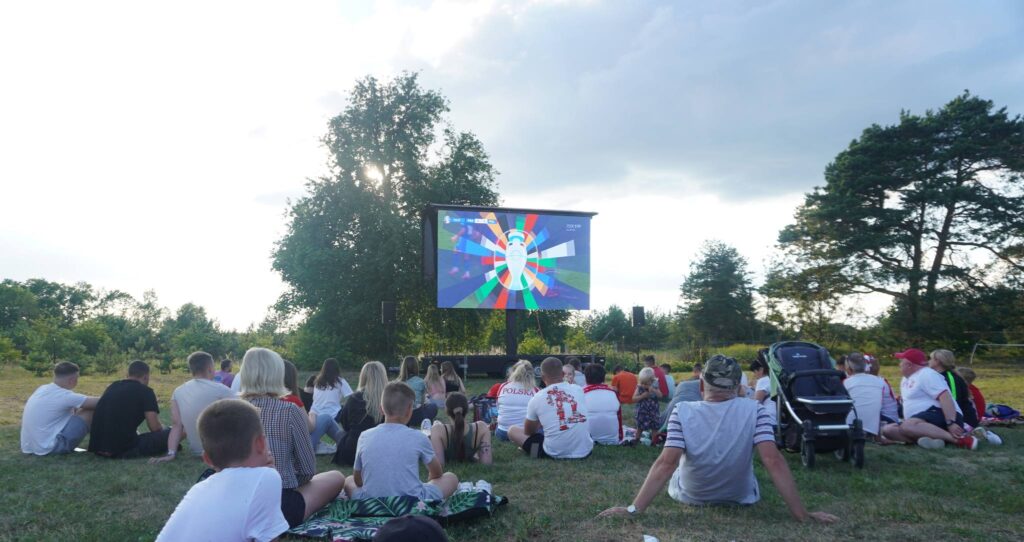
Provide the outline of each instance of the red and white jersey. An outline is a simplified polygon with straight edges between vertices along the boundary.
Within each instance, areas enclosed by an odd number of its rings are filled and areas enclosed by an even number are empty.
[[[544,431],[543,447],[546,454],[554,458],[583,458],[590,454],[593,447],[593,441],[589,434],[588,413],[582,388],[574,384],[556,383],[538,391],[530,401],[527,408],[526,419],[539,422]]]
[[[521,383],[503,383],[497,393],[497,401],[498,411],[497,428],[506,431],[513,425],[522,426],[526,416],[527,406],[536,392],[537,388],[526,389]]]
[[[593,440],[599,444],[616,445],[622,441],[623,435],[621,408],[617,393],[604,383],[585,386],[584,393],[588,415],[590,434]]]

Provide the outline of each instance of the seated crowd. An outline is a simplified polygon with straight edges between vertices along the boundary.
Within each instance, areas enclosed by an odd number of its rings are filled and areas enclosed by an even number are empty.
[[[335,498],[411,496],[426,500],[444,500],[461,487],[455,474],[443,471],[446,464],[467,461],[492,464],[492,427],[480,420],[470,422],[465,385],[450,363],[429,366],[423,379],[416,357],[405,357],[396,380],[389,383],[385,366],[376,360],[363,364],[355,391],[341,375],[338,361],[330,357],[300,390],[295,365],[268,348],[251,348],[245,353],[238,374],[231,374],[231,361],[222,362],[218,372],[211,354],[196,351],[187,360],[192,378],[175,389],[170,398],[171,427],[162,427],[156,395],[149,385],[150,366],[139,360],[128,364],[127,378],[111,383],[99,398],[75,393],[79,367],[66,361],[55,365],[52,382],[39,387],[25,403],[20,446],[26,455],[70,454],[90,434],[88,451],[104,458],[152,457],[151,464],[175,460],[184,440],[191,456],[201,457],[216,473],[191,487],[165,525],[159,539],[269,540],[300,524]],[[642,431],[665,445],[629,506],[606,509],[600,516],[641,514],[667,484],[669,497],[684,504],[757,503],[760,493],[751,462],[756,451],[794,519],[834,522],[835,516],[804,509],[788,466],[776,446],[777,405],[768,361],[763,356],[749,363],[755,383],[751,389],[737,360],[718,355],[695,365],[688,378],[676,381],[668,365],[657,366],[650,355],[637,375],[617,365],[608,385],[604,366],[548,357],[538,367],[543,386],[538,388],[532,363],[523,359],[510,368],[506,379],[487,392],[495,401],[494,439],[511,442],[531,458],[584,459],[596,445],[632,444]],[[980,440],[999,441],[978,425],[985,403],[970,368],[957,369],[952,351],[911,349],[895,354],[902,377],[898,399],[872,356],[855,352],[842,357],[843,385],[856,406],[848,421],[859,418],[868,437],[879,443],[915,443],[924,448],[940,448],[947,444],[974,450]],[[334,469],[316,473],[315,453],[333,453],[333,463],[351,467],[351,476]],[[402,517],[402,524],[380,532],[435,532],[433,525]],[[634,404],[636,430],[623,425],[622,404]],[[448,420],[428,425],[443,407]],[[419,465],[426,465],[427,481],[420,480]],[[323,435],[337,444],[332,448],[322,441]],[[144,421],[149,432],[136,431]]]

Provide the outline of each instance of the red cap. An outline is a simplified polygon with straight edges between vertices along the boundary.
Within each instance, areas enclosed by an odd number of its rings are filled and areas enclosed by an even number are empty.
[[[927,366],[928,362],[928,356],[921,350],[913,348],[909,348],[903,352],[893,354],[894,357],[898,359],[904,359],[911,363],[921,366]]]

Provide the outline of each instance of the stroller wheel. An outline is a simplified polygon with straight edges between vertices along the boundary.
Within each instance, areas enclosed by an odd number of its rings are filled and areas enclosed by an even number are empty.
[[[851,451],[852,459],[855,468],[863,468],[864,464],[865,443],[863,439],[853,442]]]
[[[804,439],[801,446],[801,462],[805,468],[813,468],[815,463],[815,459],[814,440]]]

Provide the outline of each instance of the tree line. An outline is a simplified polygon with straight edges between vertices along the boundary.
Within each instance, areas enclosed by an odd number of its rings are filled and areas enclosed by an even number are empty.
[[[807,193],[792,222],[782,230],[762,282],[755,286],[747,260],[732,247],[710,239],[680,276],[679,305],[673,311],[648,313],[646,326],[633,328],[623,308],[615,306],[583,316],[562,311],[526,311],[518,321],[521,352],[536,353],[561,348],[575,352],[688,347],[694,349],[736,342],[764,343],[782,339],[808,339],[826,344],[874,340],[883,345],[940,345],[963,350],[975,341],[1024,342],[1024,120],[966,91],[941,108],[918,115],[903,110],[895,124],[869,126],[825,167],[824,184]],[[456,129],[449,118],[450,104],[439,92],[422,88],[416,74],[406,73],[386,82],[370,76],[356,83],[344,110],[330,121],[322,142],[329,156],[329,174],[307,181],[306,194],[289,204],[286,232],[272,249],[273,266],[288,287],[264,322],[242,332],[221,330],[200,305],[186,304],[172,312],[160,307],[151,291],[139,301],[122,292],[99,292],[87,284],[63,285],[36,278],[22,283],[6,280],[0,288],[0,359],[16,359],[34,371],[57,359],[78,359],[102,372],[111,358],[155,358],[166,369],[198,347],[218,356],[236,356],[252,345],[275,347],[306,368],[329,356],[354,363],[395,353],[494,352],[504,346],[504,316],[498,311],[435,308],[434,285],[422,277],[421,213],[428,203],[498,206],[497,172],[474,134]],[[853,326],[851,296],[870,293],[888,296],[892,301],[882,318]],[[397,303],[399,321],[393,332],[380,324],[381,300]]]

